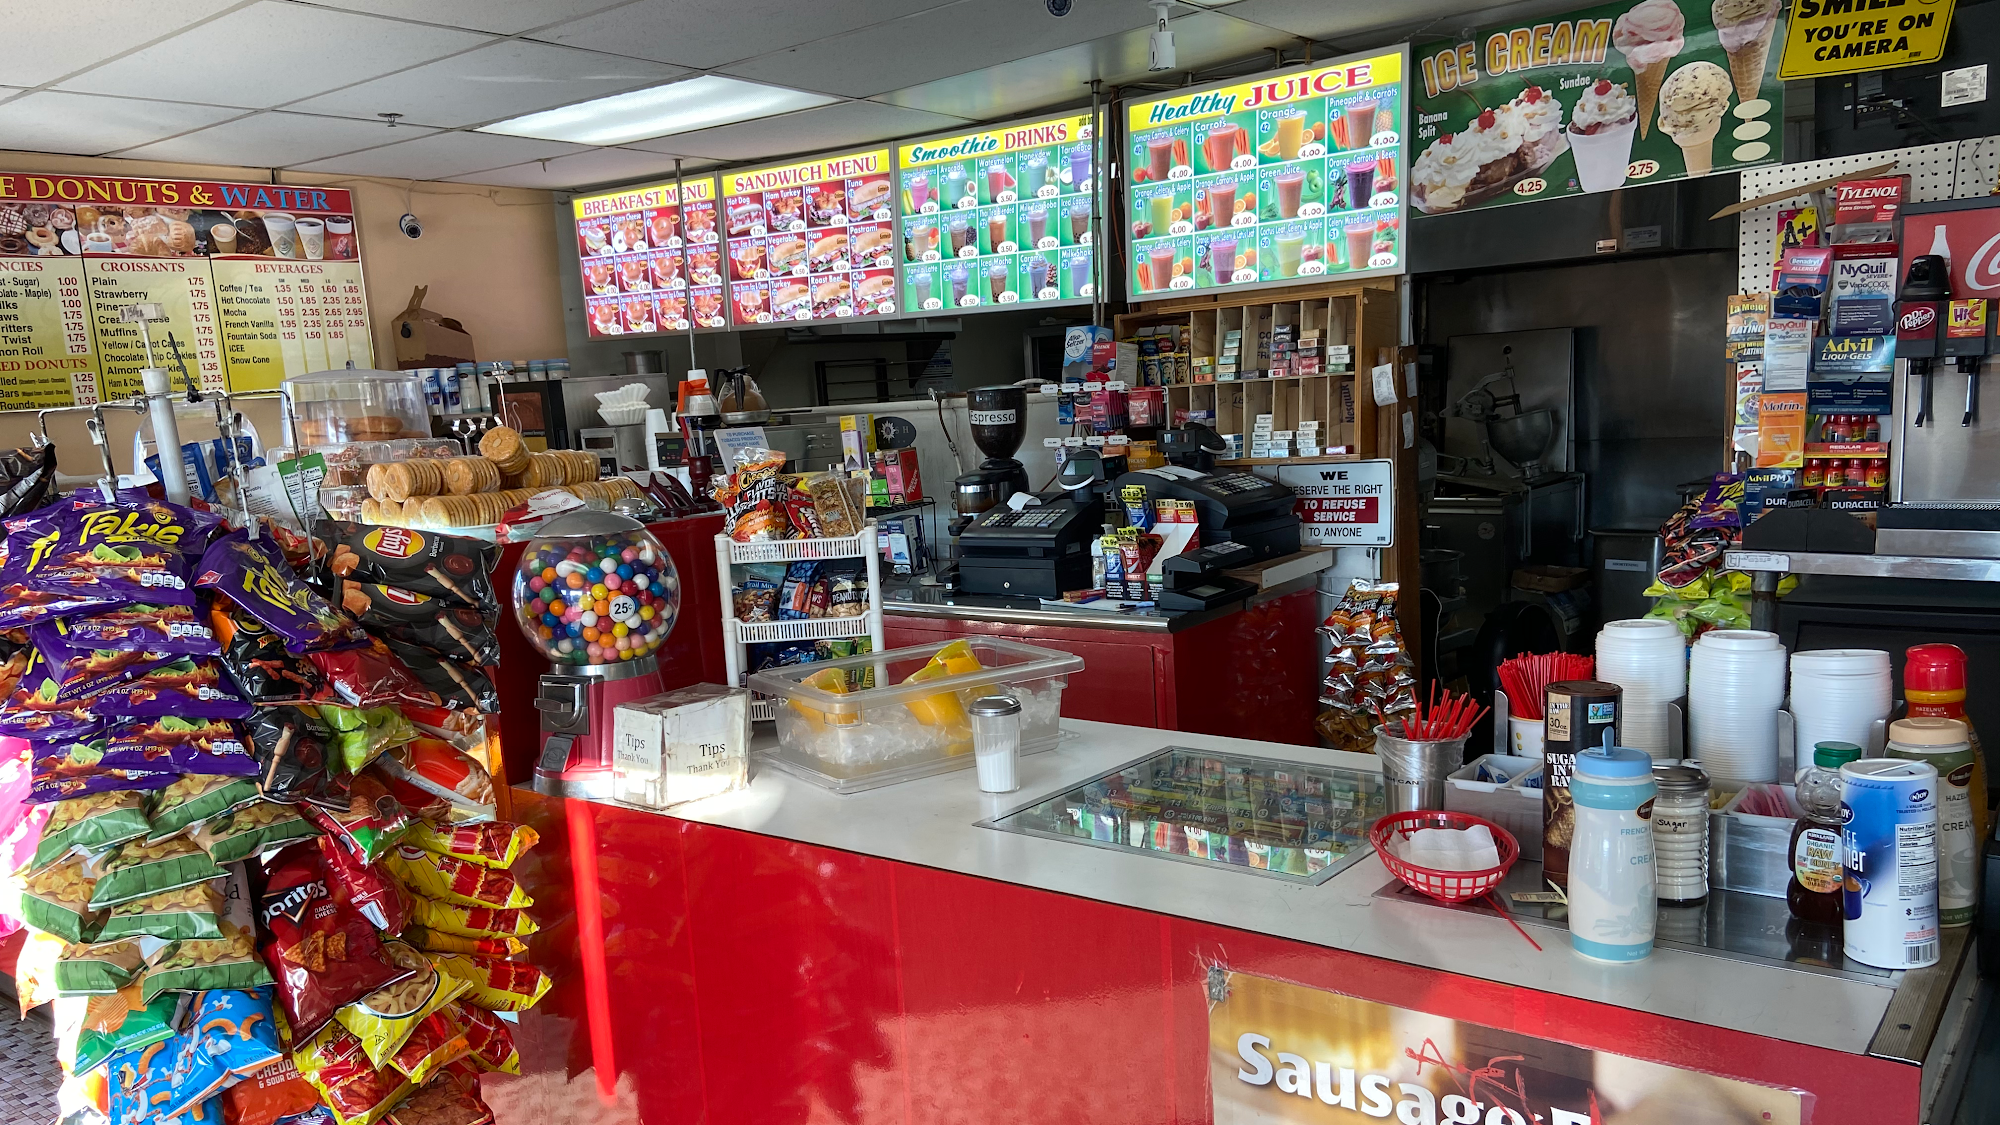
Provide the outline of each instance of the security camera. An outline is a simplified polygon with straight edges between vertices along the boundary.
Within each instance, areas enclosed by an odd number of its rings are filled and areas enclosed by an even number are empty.
[[[1155,13],[1155,28],[1150,37],[1149,70],[1155,72],[1171,70],[1176,67],[1176,56],[1174,35],[1169,28],[1169,4],[1164,0],[1148,0]]]
[[[1052,16],[1060,18],[1068,15],[1074,10],[1074,0],[1045,0],[1047,9]]]
[[[422,237],[423,228],[419,219],[412,214],[406,213],[398,219],[398,226],[402,233],[412,240]]]

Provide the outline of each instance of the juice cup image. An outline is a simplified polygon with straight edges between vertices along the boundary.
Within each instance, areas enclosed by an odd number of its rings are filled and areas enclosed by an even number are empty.
[[[1149,173],[1153,182],[1164,182],[1168,178],[1172,165],[1174,138],[1170,136],[1148,138],[1145,145]]]
[[[1239,135],[1242,131],[1240,126],[1229,122],[1222,122],[1211,126],[1201,142],[1201,146],[1208,171],[1212,172],[1229,171],[1239,146]]]
[[[955,257],[966,247],[975,243],[970,219],[964,216],[954,216],[948,224],[951,254]]]
[[[1010,266],[1006,260],[992,262],[986,269],[989,299],[997,303],[1004,292],[1008,291],[1010,279]]]
[[[1304,246],[1304,234],[1295,232],[1275,235],[1273,243],[1276,271],[1276,276],[1282,278],[1298,277]]]
[[[1347,222],[1344,227],[1346,246],[1346,259],[1351,270],[1366,270],[1377,223],[1371,217]]]
[[[1024,167],[1022,189],[1033,194],[1053,182],[1050,174],[1051,170],[1046,153],[1037,153],[1027,159]]]
[[[1345,110],[1348,147],[1356,150],[1369,147],[1379,104],[1376,99],[1350,103]]]
[[[1278,159],[1286,161],[1297,159],[1304,137],[1305,114],[1301,112],[1289,112],[1277,118],[1275,122]]]
[[[985,226],[987,241],[984,251],[988,253],[1000,252],[1001,245],[1011,237],[1008,211],[996,210],[986,215]]]
[[[950,305],[955,307],[959,305],[967,294],[970,271],[965,265],[957,265],[950,268],[947,272],[947,276],[951,298]]]
[[[1300,208],[1301,196],[1305,175],[1303,171],[1278,172],[1274,180],[1277,191],[1278,217],[1288,219],[1297,217]]]
[[[963,166],[954,166],[947,171],[944,180],[944,192],[940,200],[940,206],[945,208],[954,207],[961,199],[965,198],[968,186],[966,171]]]
[[[1350,162],[1345,169],[1347,184],[1347,194],[1350,207],[1359,208],[1368,206],[1368,202],[1373,193],[1377,164],[1373,158]]]
[[[1013,189],[1014,181],[1003,161],[989,165],[985,170],[984,177],[986,189],[986,202],[998,202],[1001,193]]]
[[[1068,224],[1071,244],[1079,244],[1090,229],[1090,207],[1088,202],[1071,204],[1068,213]]]
[[[1081,190],[1086,181],[1090,178],[1091,164],[1091,150],[1089,146],[1078,146],[1070,151],[1067,158],[1071,184],[1074,189]]]
[[[1036,206],[1027,209],[1028,247],[1039,247],[1042,239],[1048,235],[1048,214],[1046,206]]]
[[[1237,254],[1238,239],[1234,234],[1227,236],[1214,238],[1208,243],[1211,278],[1213,283],[1219,285],[1231,283]]]
[[[916,210],[921,210],[930,199],[930,180],[928,174],[920,172],[911,176],[909,183],[909,192],[912,205]]]
[[[1042,291],[1048,284],[1050,276],[1050,264],[1044,255],[1033,255],[1026,259],[1030,299],[1038,299]]]
[[[1206,190],[1205,205],[1211,228],[1227,228],[1233,220],[1238,185],[1233,182],[1209,184]]]
[[[1068,295],[1079,295],[1084,286],[1089,283],[1090,277],[1091,257],[1085,253],[1071,255],[1065,265]]]
[[[1163,290],[1167,288],[1172,277],[1176,254],[1175,248],[1170,245],[1156,245],[1149,250],[1148,255],[1150,276],[1153,290]]]
[[[932,271],[927,270],[913,273],[911,277],[912,307],[919,310],[926,308],[928,301],[932,299],[935,282],[935,276]]]
[[[1155,236],[1162,236],[1167,234],[1172,221],[1173,199],[1170,191],[1164,189],[1152,196],[1148,201],[1148,220],[1151,226],[1151,233]]]

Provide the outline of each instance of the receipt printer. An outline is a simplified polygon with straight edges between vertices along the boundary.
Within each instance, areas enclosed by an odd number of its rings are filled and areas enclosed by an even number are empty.
[[[1167,559],[1162,563],[1163,587],[1156,596],[1156,605],[1163,610],[1202,610],[1246,599],[1256,592],[1257,586],[1222,573],[1229,568],[1248,565],[1257,561],[1257,551],[1243,543],[1226,542],[1196,549]]]

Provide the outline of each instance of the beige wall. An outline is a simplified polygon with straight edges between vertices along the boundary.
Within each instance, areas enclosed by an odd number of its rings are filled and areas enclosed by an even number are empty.
[[[280,182],[340,187],[353,191],[361,234],[364,269],[378,366],[395,367],[389,322],[406,306],[413,286],[428,285],[427,309],[460,320],[471,334],[479,359],[548,358],[567,356],[553,222],[555,204],[549,192],[442,183],[425,183],[285,173]],[[72,173],[115,176],[271,182],[267,169],[99,159],[0,151],[0,171]],[[101,462],[89,441],[81,413],[51,417],[49,427],[64,473],[95,474]],[[34,412],[0,412],[0,445],[22,445],[37,425]],[[134,416],[120,412],[109,420],[119,470],[127,470]],[[278,412],[270,403],[250,403],[245,410],[269,442],[280,438]],[[408,209],[423,221],[424,237],[413,241],[400,234],[396,220]],[[213,436],[206,431],[184,437]]]

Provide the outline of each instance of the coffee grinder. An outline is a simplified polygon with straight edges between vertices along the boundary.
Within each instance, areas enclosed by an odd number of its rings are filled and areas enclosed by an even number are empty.
[[[608,798],[612,790],[613,713],[618,705],[662,691],[656,656],[672,630],[681,603],[677,570],[663,545],[639,521],[619,514],[583,509],[553,517],[523,550],[512,585],[517,625],[553,667],[541,677],[534,705],[540,714],[541,744],[533,779],[536,791],[565,797]]]
[[[967,392],[968,420],[972,441],[987,458],[977,469],[954,478],[956,517],[948,529],[955,539],[977,515],[1005,504],[1012,494],[1028,492],[1030,486],[1024,466],[1013,456],[1024,440],[1026,429],[1027,397],[1024,388],[1009,385],[976,388]]]

